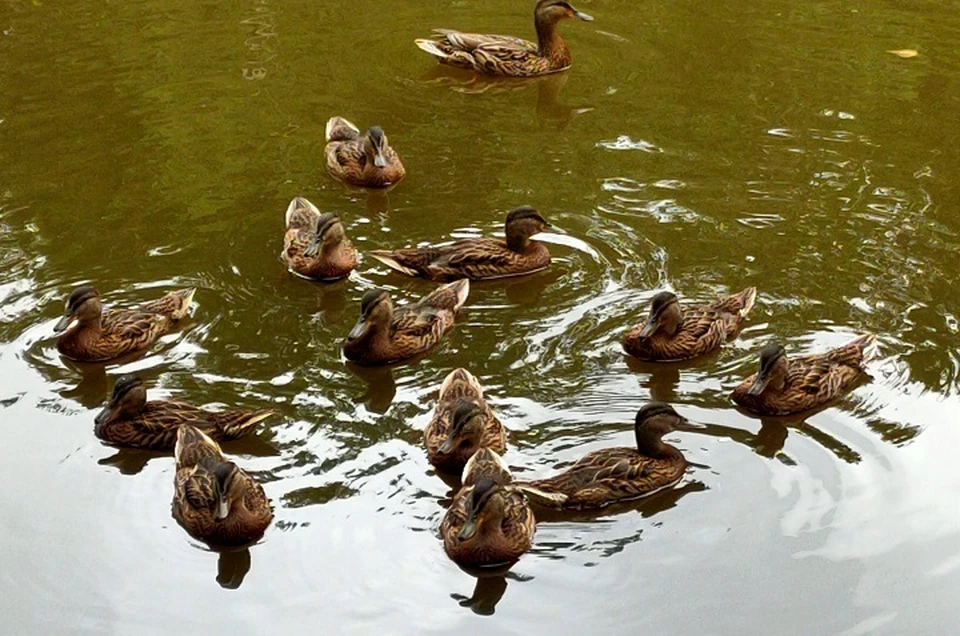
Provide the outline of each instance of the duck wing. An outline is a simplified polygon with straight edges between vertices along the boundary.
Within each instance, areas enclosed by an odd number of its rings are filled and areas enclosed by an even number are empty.
[[[494,34],[487,34],[467,33],[446,29],[435,29],[433,32],[435,41],[444,43],[451,47],[467,52],[473,52],[480,48],[492,51],[502,48],[506,50],[520,50],[534,53],[538,51],[538,46],[531,42],[517,37]]]

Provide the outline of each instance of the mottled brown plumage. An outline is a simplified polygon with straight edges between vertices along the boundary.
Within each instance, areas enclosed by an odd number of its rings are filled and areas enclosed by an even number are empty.
[[[492,479],[497,483],[501,485],[513,483],[513,478],[508,467],[497,451],[487,447],[481,447],[470,457],[464,466],[461,476],[461,487],[475,485],[477,481],[485,477]]]
[[[738,332],[743,321],[753,306],[756,298],[756,288],[750,287],[734,295],[722,297],[706,305],[682,308],[676,296],[670,292],[659,292],[651,301],[649,316],[645,324],[630,329],[623,339],[623,348],[629,354],[642,360],[653,361],[673,361],[694,358],[717,350],[730,338]]]
[[[433,247],[370,251],[370,255],[399,272],[432,280],[445,281],[466,278],[473,280],[491,279],[525,275],[544,269],[550,264],[550,254],[545,244],[529,239],[550,226],[534,209],[526,206],[510,211],[505,220],[505,240],[490,238],[472,238],[458,240],[450,244]]]
[[[238,409],[219,412],[213,412],[180,402],[165,400],[147,401],[147,391],[143,382],[138,376],[129,375],[118,378],[108,405],[96,416],[94,432],[99,439],[117,446],[166,451],[174,450],[180,424],[191,423],[217,442],[237,439],[252,432],[260,422],[272,414],[269,410],[255,411]]]
[[[272,521],[273,513],[268,499],[261,486],[243,470],[224,458],[217,443],[197,428],[188,424],[184,424],[179,428],[175,451],[176,462],[175,491],[173,502],[173,516],[187,532],[196,538],[213,544],[226,546],[246,544],[258,540]]]
[[[447,375],[440,388],[438,401],[433,417],[424,431],[424,442],[430,463],[441,470],[452,473],[461,471],[469,459],[481,448],[488,448],[502,454],[506,448],[506,430],[484,400],[482,388],[476,378],[465,369],[458,368]]]
[[[839,397],[846,389],[865,369],[865,364],[875,356],[877,351],[876,337],[872,334],[864,334],[847,344],[824,353],[792,358],[788,358],[783,347],[777,344],[768,345],[761,350],[759,371],[750,376],[734,389],[731,395],[732,400],[746,410],[763,415],[784,415],[803,412],[817,407]]]
[[[591,21],[592,17],[576,9],[566,0],[539,0],[535,8],[534,17],[538,40],[537,44],[516,37],[499,35],[467,33],[446,29],[435,29],[432,39],[415,39],[417,46],[437,59],[439,63],[470,70],[487,75],[517,77],[530,77],[562,71],[570,67],[572,60],[568,47],[557,31],[557,25],[561,20],[569,18]]]
[[[169,293],[161,298],[133,308],[117,308],[103,311],[99,292],[91,286],[75,289],[67,301],[65,315],[54,328],[54,332],[63,333],[57,339],[57,349],[64,357],[83,362],[102,362],[147,349],[151,346],[179,320],[187,315],[195,290],[194,288]]]
[[[463,477],[464,485],[455,496],[441,523],[440,532],[446,552],[451,559],[462,565],[476,567],[490,567],[512,563],[530,548],[535,529],[535,519],[523,494],[509,483],[512,478],[499,456],[488,449],[483,449],[480,456],[470,461]]]
[[[469,280],[462,279],[440,287],[416,303],[394,308],[388,292],[381,289],[371,290],[364,294],[361,303],[361,316],[344,342],[343,350],[347,359],[363,365],[381,365],[396,362],[429,352],[453,326],[456,315],[466,300],[469,292]]]
[[[662,441],[662,436],[674,430],[692,430],[696,428],[667,404],[652,402],[640,409],[636,416],[635,429],[637,448],[618,447],[599,450],[586,455],[565,471],[551,478],[526,482],[514,482],[515,486],[527,494],[531,500],[541,505],[566,509],[594,509],[618,502],[644,497],[676,484],[683,476],[688,463],[678,449]]]
[[[284,248],[280,258],[291,272],[305,278],[326,281],[339,280],[349,275],[358,265],[357,252],[352,243],[346,236],[344,227],[337,215],[330,213],[321,214],[317,208],[305,198],[297,196],[290,202],[285,215],[286,231],[284,238]]]
[[[405,169],[396,152],[389,146],[387,138],[380,126],[374,126],[362,135],[357,127],[341,117],[333,117],[328,122],[326,128],[327,145],[324,152],[328,170],[333,177],[351,185],[369,188],[384,188],[398,183],[405,175]]]

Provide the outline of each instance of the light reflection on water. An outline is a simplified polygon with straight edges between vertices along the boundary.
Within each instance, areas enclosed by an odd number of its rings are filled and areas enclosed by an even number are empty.
[[[149,1],[116,8],[107,34],[96,11],[15,4],[0,37],[0,62],[17,88],[0,107],[0,154],[11,169],[0,178],[0,461],[12,477],[2,502],[6,579],[4,613],[20,631],[143,631],[172,619],[193,629],[246,631],[268,619],[280,629],[329,624],[341,632],[558,631],[605,631],[757,631],[775,623],[784,633],[938,632],[955,623],[957,510],[957,377],[956,238],[952,97],[960,69],[946,61],[958,18],[937,8],[864,7],[854,22],[840,5],[717,7],[586,2],[598,22],[564,29],[576,61],[572,72],[535,82],[499,82],[439,71],[413,49],[410,40],[442,25],[530,35],[529,12],[505,2],[376,7],[257,2],[216,13]],[[508,573],[475,578],[446,560],[435,532],[454,487],[432,474],[420,442],[440,381],[456,365],[475,373],[510,433],[506,460],[520,477],[542,476],[596,448],[632,443],[632,415],[649,398],[669,401],[706,430],[670,436],[694,465],[679,488],[592,518],[542,518],[533,549]],[[349,280],[328,287],[290,277],[277,262],[286,203],[295,193],[339,214],[361,251],[499,233],[505,210],[530,203],[554,225],[552,269],[527,278],[477,284],[455,329],[436,352],[417,364],[370,370],[343,362],[339,347],[365,290],[379,285],[399,299],[419,298],[433,287],[365,261]],[[169,516],[174,464],[169,455],[108,448],[92,437],[92,420],[118,376],[141,373],[155,395],[214,405],[268,406],[279,412],[256,437],[224,446],[262,482],[276,509],[276,520],[262,541],[246,550],[221,554],[191,540]],[[756,418],[735,410],[726,397],[772,337],[799,354],[841,344],[863,330],[879,333],[882,351],[865,382],[829,408],[797,418]],[[90,281],[112,302],[134,302],[169,288],[196,284],[198,305],[191,321],[147,356],[117,365],[75,365],[57,356],[51,329],[71,288]],[[741,335],[718,353],[686,364],[652,366],[625,357],[618,342],[660,288],[695,303],[756,284],[759,299]],[[321,170],[323,123],[333,113],[384,126],[408,167],[408,179],[388,193],[365,193],[332,183]],[[875,33],[894,40],[914,21],[928,34],[917,60],[889,60]]]

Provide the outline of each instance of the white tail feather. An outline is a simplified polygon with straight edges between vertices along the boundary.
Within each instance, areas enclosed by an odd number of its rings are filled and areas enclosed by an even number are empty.
[[[744,306],[739,313],[741,317],[745,317],[753,307],[755,303],[757,291],[755,287],[750,287],[743,291],[746,292],[744,302]]]
[[[468,279],[464,278],[449,284],[448,287],[455,289],[458,299],[456,306],[457,311],[464,305],[468,297],[470,288],[470,284]]]
[[[335,127],[339,125],[346,125],[359,135],[360,130],[351,122],[341,117],[336,116],[330,118],[326,124],[325,133],[325,137],[327,141],[330,141],[332,132]]]
[[[427,39],[416,39],[415,44],[422,50],[439,59],[445,59],[450,56],[448,54],[441,50],[434,41]]]
[[[386,252],[378,251],[371,251],[367,253],[377,260],[394,270],[409,276],[420,276],[417,271],[403,265],[398,262]]]
[[[864,365],[875,358],[879,355],[879,346],[877,340],[876,335],[872,334],[865,334],[853,342],[859,342],[862,353],[862,358],[861,365]]]
[[[568,495],[557,492],[550,492],[542,490],[524,482],[514,482],[514,486],[523,492],[533,501],[546,506],[551,506],[562,507],[565,502],[569,499]]]

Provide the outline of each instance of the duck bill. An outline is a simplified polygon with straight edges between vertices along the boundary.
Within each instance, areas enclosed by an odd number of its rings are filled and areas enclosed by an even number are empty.
[[[71,325],[75,319],[75,316],[69,315],[61,318],[56,324],[53,328],[55,333],[61,333],[67,330]]]
[[[464,524],[457,535],[458,540],[463,541],[469,540],[476,535],[478,528],[477,520],[471,516]]]
[[[311,242],[308,246],[304,251],[304,256],[309,257],[314,257],[319,253],[322,242],[322,239],[319,232],[314,235],[314,236]]]
[[[654,317],[650,317],[647,321],[642,328],[639,333],[639,338],[648,338],[654,334],[656,330],[658,325],[658,321]]]
[[[230,509],[229,503],[226,498],[221,496],[218,500],[217,510],[216,515],[216,519],[220,520],[225,519],[229,515]]]
[[[347,337],[348,340],[356,340],[364,336],[368,330],[369,326],[364,317],[361,317],[350,331]]]
[[[374,160],[374,165],[379,168],[384,168],[387,166],[387,162],[382,150],[378,149],[375,152],[373,160]]]
[[[453,452],[456,447],[455,441],[452,435],[445,440],[438,450],[439,454],[448,455]]]
[[[94,421],[96,426],[101,426],[105,424],[109,419],[111,414],[111,410],[110,406],[106,406],[96,416]]]
[[[769,382],[769,376],[761,376],[759,373],[749,388],[746,394],[753,396],[758,396],[765,390]]]
[[[588,22],[595,20],[592,16],[581,11],[574,9],[573,16],[574,17],[580,20]]]
[[[673,426],[677,431],[685,431],[689,432],[702,431],[706,429],[704,425],[697,423],[691,422],[685,418],[683,418]]]

